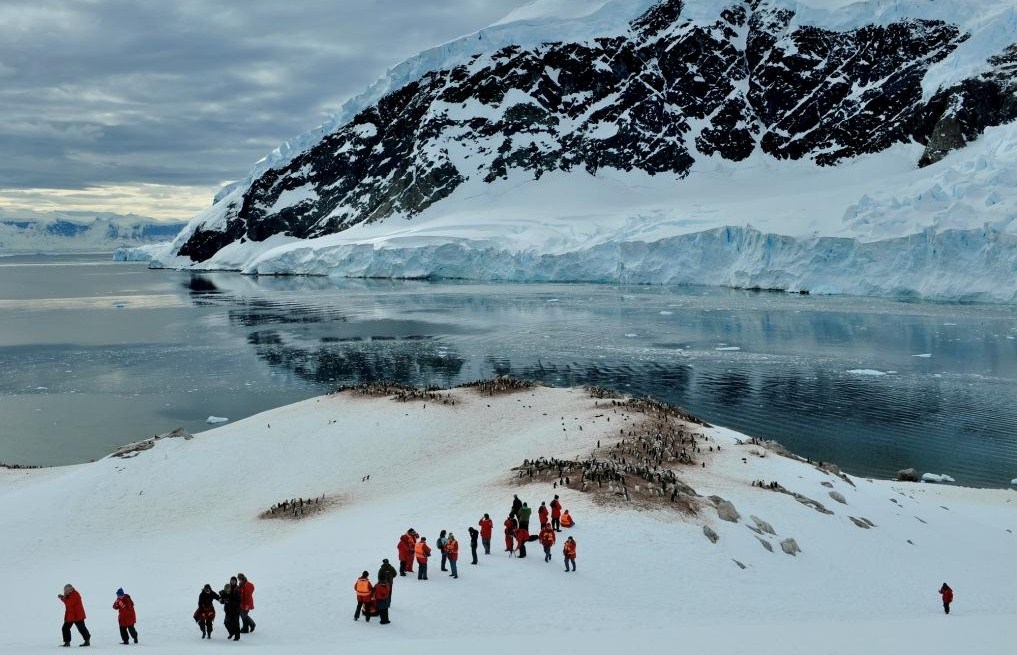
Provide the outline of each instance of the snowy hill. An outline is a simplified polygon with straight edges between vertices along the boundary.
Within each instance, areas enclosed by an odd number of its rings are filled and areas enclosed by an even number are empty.
[[[37,212],[0,210],[0,254],[83,252],[111,252],[121,247],[132,247],[163,242],[176,236],[186,224],[179,222],[167,222],[136,215],[122,215],[105,212]]]
[[[255,583],[257,631],[240,639],[243,650],[281,654],[335,651],[336,644],[356,644],[374,652],[463,653],[574,650],[594,654],[672,645],[707,653],[822,653],[975,652],[985,655],[1010,653],[1017,634],[1017,611],[1011,583],[1017,492],[858,479],[780,454],[722,428],[686,424],[654,408],[591,396],[583,390],[538,388],[490,396],[466,388],[406,401],[346,393],[311,399],[187,438],[166,438],[90,464],[37,470],[0,470],[0,523],[4,529],[1,651],[7,653],[47,652],[58,643],[63,608],[55,596],[68,581],[82,593],[96,648],[118,642],[112,592],[122,585],[137,605],[140,642],[147,653],[181,653],[201,639],[191,616],[202,584],[217,586],[241,570]],[[409,526],[433,542],[441,528],[453,531],[462,544],[458,580],[449,579],[432,557],[429,582],[398,576],[394,588],[391,626],[353,622],[353,583],[364,569],[374,577],[383,557],[396,562],[396,541]],[[576,518],[577,573],[563,573],[560,539],[548,564],[533,543],[526,560],[507,557],[500,529],[514,493],[534,507],[558,494]],[[673,429],[697,438],[688,463],[664,453],[658,474],[672,469],[681,483],[678,502],[645,486],[640,439]],[[613,462],[628,457],[627,501],[619,483],[586,481],[573,469],[568,487],[556,487],[557,473],[512,470],[537,457]],[[467,531],[487,511],[496,522],[492,552],[471,567]],[[264,513],[283,499],[323,496],[328,506],[301,519]],[[936,590],[945,579],[957,593],[951,616],[944,616]],[[220,607],[210,652],[227,652]],[[779,490],[753,485],[756,480],[779,484]],[[783,551],[790,538],[801,552]]]
[[[149,254],[161,265],[235,269],[260,273],[303,273],[360,276],[726,284],[830,292],[1015,300],[1017,180],[1014,176],[1017,98],[1017,9],[1003,0],[894,1],[788,0],[618,0],[588,3],[548,0],[526,6],[485,30],[433,49],[399,65],[325,124],[270,153],[245,180],[229,187],[171,243]]]

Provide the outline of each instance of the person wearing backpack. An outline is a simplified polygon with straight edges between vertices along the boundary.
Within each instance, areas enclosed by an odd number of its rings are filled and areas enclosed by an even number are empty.
[[[440,570],[443,572],[447,572],[447,555],[445,551],[445,546],[447,542],[447,531],[442,529],[436,542],[436,546],[441,554]]]
[[[354,620],[358,621],[362,612],[365,612],[365,620],[369,622],[370,614],[367,613],[368,605],[371,599],[374,588],[369,579],[369,575],[368,571],[363,571],[362,575],[358,578],[353,587],[356,594],[357,605],[354,615]]]

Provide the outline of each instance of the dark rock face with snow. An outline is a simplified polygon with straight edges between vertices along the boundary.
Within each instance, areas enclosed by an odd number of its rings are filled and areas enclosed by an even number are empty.
[[[933,20],[910,20],[840,31],[794,24],[792,11],[761,0],[735,0],[711,22],[688,20],[679,0],[663,0],[631,23],[626,33],[579,43],[551,43],[535,48],[508,47],[457,66],[435,70],[393,92],[285,164],[264,172],[237,200],[235,195],[220,225],[196,229],[176,253],[203,262],[227,244],[243,240],[262,241],[276,233],[309,239],[393,216],[409,218],[450,195],[467,180],[495,181],[519,173],[536,178],[553,171],[616,169],[684,178],[697,159],[711,155],[738,162],[758,151],[779,159],[809,159],[825,167],[900,143],[919,142],[927,147],[918,165],[933,163],[990,127],[1017,119],[1017,45],[993,58],[991,71],[923,99],[922,77],[969,37],[955,26]]]

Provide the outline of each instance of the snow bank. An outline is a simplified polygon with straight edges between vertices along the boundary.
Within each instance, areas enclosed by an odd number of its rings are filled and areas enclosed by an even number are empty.
[[[1009,585],[1000,584],[1000,571],[1011,570],[1017,498],[1013,491],[895,483],[842,477],[762,448],[723,428],[699,429],[704,467],[679,466],[679,474],[699,495],[723,497],[744,517],[736,523],[721,520],[708,505],[694,515],[682,514],[659,502],[629,503],[540,483],[516,484],[511,468],[529,457],[602,457],[638,416],[591,398],[582,390],[542,389],[483,397],[467,389],[451,391],[457,404],[337,395],[311,399],[183,439],[163,439],[129,459],[110,457],[90,464],[37,470],[0,470],[0,519],[4,532],[1,652],[46,652],[56,644],[63,610],[54,595],[69,581],[83,594],[95,647],[118,640],[112,592],[121,585],[136,601],[142,646],[156,655],[181,653],[200,639],[191,617],[202,583],[217,585],[241,570],[256,584],[256,632],[242,637],[242,648],[277,654],[324,652],[344,642],[375,652],[463,653],[475,651],[517,652],[522,634],[540,650],[576,649],[593,654],[672,643],[709,653],[782,653],[868,653],[882,655],[917,648],[1000,655],[1013,649],[1017,612]],[[507,558],[495,533],[493,553],[470,566],[467,530],[487,511],[498,523],[515,493],[534,506],[558,493],[577,519],[578,572],[563,573],[559,542],[551,560]],[[394,559],[397,536],[411,526],[432,540],[440,529],[452,530],[463,544],[458,581],[443,575],[432,560],[430,582],[396,578],[390,627],[353,622],[353,582],[364,568],[374,574],[383,557]],[[280,500],[325,495],[335,503],[305,520],[265,520],[258,516]],[[943,615],[936,590],[945,579],[958,593],[949,619]],[[793,558],[774,546],[790,537],[802,548]],[[225,652],[220,611],[211,651]],[[819,511],[831,490],[847,502]],[[776,481],[790,493],[753,486],[754,480]],[[632,586],[639,602],[618,595],[625,584]],[[720,537],[714,544],[702,535],[706,524]],[[776,533],[758,532],[756,516]]]

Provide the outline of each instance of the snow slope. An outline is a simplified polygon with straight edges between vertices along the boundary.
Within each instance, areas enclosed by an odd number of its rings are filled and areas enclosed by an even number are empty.
[[[710,506],[691,517],[657,504],[632,504],[540,483],[516,485],[510,468],[534,456],[587,457],[602,440],[600,456],[638,417],[577,390],[541,389],[491,397],[459,388],[454,405],[337,395],[310,399],[197,435],[192,439],[164,439],[132,458],[40,470],[0,470],[0,525],[4,526],[0,650],[6,653],[46,652],[58,643],[62,607],[54,595],[69,581],[82,592],[95,647],[111,647],[117,640],[113,590],[122,585],[137,603],[139,636],[146,653],[177,653],[196,647],[216,653],[241,649],[267,653],[334,652],[339,644],[379,652],[461,653],[575,650],[594,654],[664,646],[709,653],[895,653],[900,651],[1010,653],[1017,634],[1017,607],[1011,585],[1017,493],[844,478],[752,445],[737,445],[740,436],[722,428],[703,430],[715,452],[703,452],[704,468],[681,466],[678,474],[702,495],[716,494],[732,502],[742,516],[737,524],[723,521]],[[497,526],[491,555],[470,566],[467,529],[486,511],[499,523],[515,493],[534,506],[558,493],[577,519],[578,573],[563,573],[559,542],[549,565],[538,554],[519,561],[501,551]],[[441,574],[433,558],[429,582],[397,578],[390,626],[352,622],[354,581],[364,568],[374,577],[382,556],[394,561],[397,537],[411,525],[432,542],[441,528],[453,530],[464,546],[458,581]],[[256,584],[256,632],[226,646],[219,612],[214,642],[201,645],[191,614],[202,583],[217,585],[241,570]],[[282,499],[323,494],[341,500],[332,510],[299,521],[258,519],[258,514]],[[824,504],[833,514],[823,514],[785,495],[749,485],[755,479],[774,481]],[[945,579],[957,591],[952,615],[944,617],[936,590]],[[776,536],[751,531],[753,515],[772,525]],[[793,537],[803,552],[786,556],[777,542]],[[706,524],[720,535],[715,545],[703,537]],[[857,528],[850,516],[871,520],[873,528]],[[840,492],[847,504],[836,502],[828,492]]]

